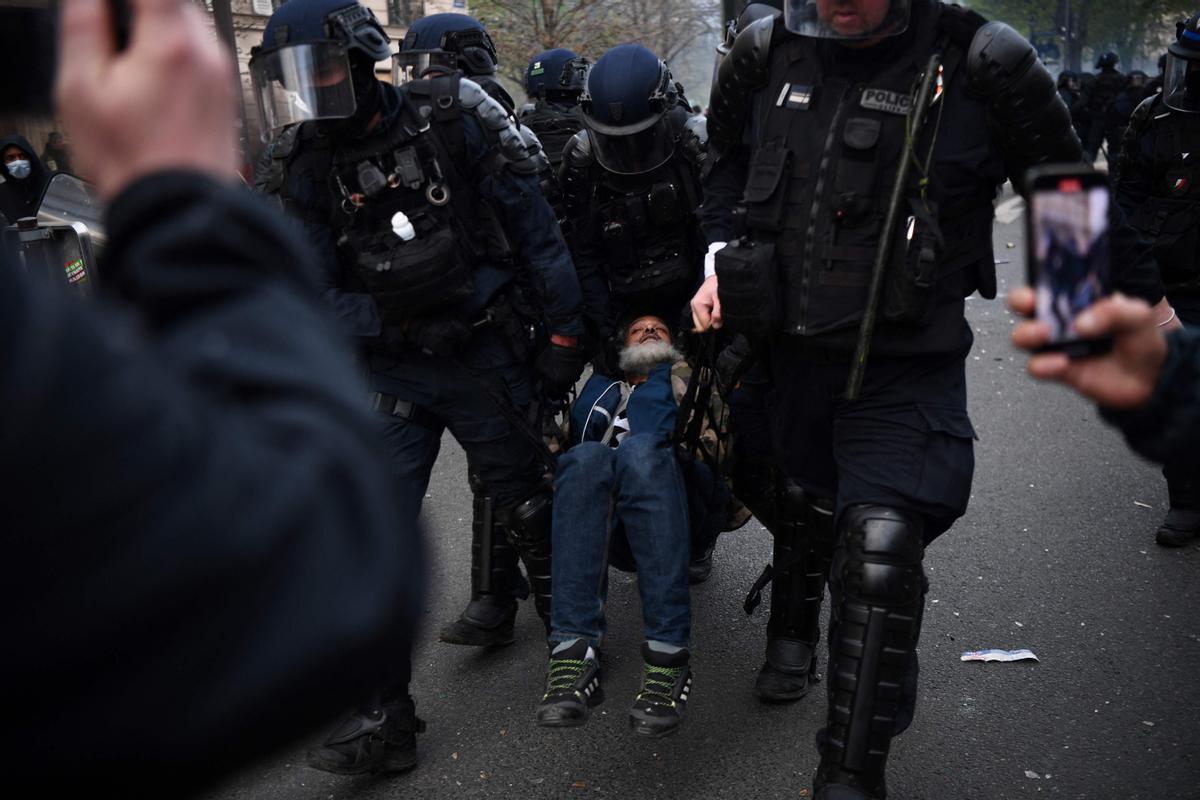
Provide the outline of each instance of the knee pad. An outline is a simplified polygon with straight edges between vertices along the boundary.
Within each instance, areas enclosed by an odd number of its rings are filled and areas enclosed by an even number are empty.
[[[923,593],[924,575],[922,567],[923,551],[923,522],[918,516],[889,507],[869,505],[855,505],[845,510],[842,521],[843,541],[845,550],[841,576],[844,590],[849,597],[871,605],[887,607],[908,606],[920,602]]]
[[[502,517],[505,525],[518,548],[526,550],[542,547],[548,549],[551,540],[552,520],[552,493],[546,489],[539,492],[518,503],[505,511]]]
[[[806,516],[808,505],[808,497],[802,488],[785,475],[779,470],[775,468],[776,482],[775,487],[779,517],[781,522],[803,524],[807,521]]]

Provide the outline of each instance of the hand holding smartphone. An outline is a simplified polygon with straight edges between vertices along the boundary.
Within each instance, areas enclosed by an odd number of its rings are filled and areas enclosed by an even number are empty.
[[[1036,318],[1050,329],[1050,340],[1038,348],[1037,352],[1062,352],[1073,359],[1107,353],[1112,347],[1111,337],[1088,338],[1078,335],[1074,321],[1086,309],[1113,291],[1109,253],[1109,213],[1111,198],[1106,176],[1081,164],[1039,166],[1028,173],[1025,185],[1030,186],[1027,213],[1027,260],[1028,280],[1036,294]]]

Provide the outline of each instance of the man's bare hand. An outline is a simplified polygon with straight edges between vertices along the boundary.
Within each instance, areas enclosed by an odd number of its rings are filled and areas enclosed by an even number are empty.
[[[690,303],[695,332],[706,332],[709,328],[718,329],[722,327],[721,307],[718,295],[718,278],[714,275],[707,278],[692,299]]]
[[[236,112],[231,58],[217,41],[199,9],[183,0],[130,0],[132,32],[127,50],[116,52],[107,0],[63,0],[60,25],[59,62],[56,98],[58,112],[71,134],[79,172],[93,182],[104,197],[111,198],[133,181],[152,172],[169,169],[193,170],[222,178],[234,179],[239,159],[235,133]]]
[[[1046,353],[1032,356],[1028,366],[1029,372],[1037,378],[1056,380],[1068,384],[1082,394],[1103,405],[1114,408],[1132,408],[1145,404],[1152,395],[1167,354],[1166,339],[1155,325],[1155,313],[1146,303],[1118,294],[1099,301],[1078,317],[1075,327],[1079,335],[1089,338],[1110,335],[1114,341],[1112,352],[1103,355],[1073,360],[1060,353]],[[1011,337],[1016,346],[1031,350],[1047,342],[1051,336],[1048,327],[1035,320],[1017,324]],[[1008,300],[1011,308],[1022,315],[1032,316],[1035,306],[1035,292],[1026,286],[1011,291]]]

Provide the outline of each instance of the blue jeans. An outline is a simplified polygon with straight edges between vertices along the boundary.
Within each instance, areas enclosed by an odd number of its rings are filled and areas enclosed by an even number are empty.
[[[551,644],[583,637],[599,649],[605,628],[604,611],[610,545],[618,524],[622,525],[637,566],[646,640],[682,647],[690,647],[690,601],[688,581],[690,539],[685,488],[673,449],[649,434],[630,434],[617,449],[591,441],[576,445],[560,458],[554,483]]]

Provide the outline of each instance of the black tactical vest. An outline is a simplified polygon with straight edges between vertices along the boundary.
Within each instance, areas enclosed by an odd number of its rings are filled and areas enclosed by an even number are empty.
[[[1190,285],[1191,289],[1200,286],[1200,115],[1183,113],[1167,108],[1160,100],[1155,101],[1149,112],[1149,123],[1155,131],[1155,138],[1150,197],[1130,215],[1129,223],[1153,242],[1153,253],[1159,265],[1164,283],[1170,286]]]
[[[943,52],[944,84],[948,86],[963,59],[963,51],[938,32],[941,4],[930,4],[920,18],[914,16],[909,47],[881,65],[864,84],[825,73],[817,40],[791,35],[777,38],[770,55],[770,83],[756,94],[754,140],[744,197],[746,231],[754,240],[773,242],[780,269],[784,332],[806,336],[856,328],[862,318],[872,269],[905,136],[905,120],[916,93],[916,82],[931,52]],[[960,299],[988,281],[974,272],[976,263],[991,265],[990,225],[994,187],[981,185],[974,196],[946,204],[934,174],[921,195],[920,172],[914,165],[888,270],[889,277],[909,276],[928,289],[928,297],[919,298],[918,308],[883,308],[883,319],[910,325],[927,325],[940,293]],[[915,143],[915,158],[924,165],[940,136],[978,137],[986,151],[987,137],[982,118],[976,131],[939,131],[937,107],[947,99],[939,93],[930,107],[921,140]],[[969,276],[956,275],[952,289],[943,278],[966,264],[972,265]],[[964,241],[964,230],[976,236],[986,229],[986,242]]]
[[[538,138],[556,176],[561,163],[564,146],[584,125],[577,107],[567,109],[539,100],[532,110],[521,115],[520,122],[530,128]]]
[[[611,296],[620,314],[630,310],[651,308],[666,314],[674,314],[695,289],[703,257],[702,239],[696,215],[700,204],[699,180],[693,165],[677,151],[666,164],[650,173],[632,176],[616,175],[597,168],[594,174],[595,182],[586,224],[587,243],[602,255]]]

